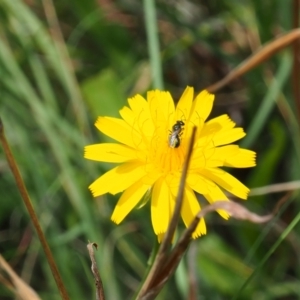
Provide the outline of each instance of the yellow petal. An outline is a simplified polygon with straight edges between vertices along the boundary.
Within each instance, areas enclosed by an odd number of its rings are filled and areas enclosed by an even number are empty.
[[[118,167],[114,167],[116,168],[112,169],[104,174],[93,182],[89,187],[94,197],[96,197],[104,194],[108,192],[113,184],[116,177],[117,177],[116,172],[117,168],[120,168]]]
[[[218,186],[214,184],[215,185],[210,186],[210,190],[208,194],[205,194],[203,195],[211,204],[217,201],[229,201],[225,194],[222,191]],[[230,216],[225,210],[217,210],[217,211],[220,215],[222,217],[227,220]]]
[[[179,120],[185,122],[188,120],[191,112],[191,109],[193,101],[194,89],[191,87],[187,86],[187,87],[183,93],[176,107],[176,114],[174,122],[174,125],[177,120]]]
[[[119,142],[129,146],[133,148],[136,148],[139,143],[142,143],[142,138],[140,134],[141,133],[137,131],[137,128],[130,127],[125,121],[120,119],[107,117],[99,117],[96,122],[95,125],[98,129],[106,135],[114,139]]]
[[[188,173],[187,180],[187,185],[195,191],[201,194],[207,194],[209,191],[207,182],[204,177],[197,173]]]
[[[214,144],[210,142],[205,147],[204,144],[201,148],[201,144],[197,144],[196,148],[194,148],[192,155],[190,166],[190,170],[196,171],[200,170],[209,166],[221,166],[223,165],[224,157],[221,162],[219,158],[220,157],[214,156],[215,150]]]
[[[194,193],[190,188],[186,188],[184,194],[184,198],[181,211],[181,215],[183,220],[186,227],[188,227],[194,219],[197,214],[198,214],[200,210],[200,206],[198,201]],[[201,218],[201,219],[192,235],[193,238],[196,238],[202,235],[206,234],[206,228],[205,223],[203,218]]]
[[[218,146],[228,144],[240,139],[246,135],[242,128],[234,128],[235,124],[227,115],[223,115],[209,121],[205,123],[201,131],[200,137],[200,141],[198,141],[197,146],[204,145],[210,138],[215,146]]]
[[[223,131],[223,130],[216,133],[213,138],[213,143],[214,141],[215,146],[225,145],[236,141],[242,138],[246,135],[242,128],[234,128],[229,130]]]
[[[146,173],[143,165],[136,161],[132,162],[125,163],[109,171],[92,183],[89,187],[94,197],[102,195],[108,193],[115,194],[124,190],[138,180],[143,177]]]
[[[248,193],[249,193],[249,189],[238,180],[234,177],[225,171],[217,168],[206,168],[201,171],[201,174],[205,177],[211,180],[219,185],[226,190],[235,195],[243,199],[247,199]]]
[[[218,131],[222,129],[224,129],[222,130],[228,129],[226,130],[234,128],[235,124],[229,117],[229,116],[225,114],[212,119],[205,123],[202,130],[201,135],[206,135],[207,133],[211,134],[210,133]]]
[[[134,113],[135,117],[139,117],[141,112],[143,112],[146,114],[148,114],[147,118],[149,118],[151,117],[150,113],[149,106],[148,102],[140,95],[137,95],[133,97],[128,99],[128,102],[133,113]]]
[[[152,193],[151,210],[151,215],[152,223],[154,230],[155,234],[158,235],[166,232],[173,212],[170,212],[170,202],[174,200],[166,183],[164,178],[160,178],[154,185]]]
[[[131,109],[126,106],[124,106],[120,111],[119,109],[119,113],[125,122],[126,122],[131,128],[133,123],[134,125],[135,116]]]
[[[159,234],[157,235],[158,243],[161,243],[164,237],[165,233],[161,233],[163,234]]]
[[[209,93],[208,91],[204,90],[199,93],[194,100],[191,112],[190,121],[194,126],[198,126],[202,127],[203,122],[204,123],[211,112],[214,100],[214,95]]]
[[[169,92],[160,91],[158,90],[153,90],[155,91],[150,91],[147,93],[147,97],[153,122],[158,127],[170,128],[173,124],[172,124],[174,119],[175,109],[174,102]]]
[[[233,158],[237,156],[239,152],[239,146],[235,145],[225,145],[227,146],[217,147],[213,147],[209,149],[205,149],[203,155],[205,158],[205,167],[207,168],[211,168],[225,166],[225,161],[229,158]],[[197,149],[197,153],[200,152],[201,154],[201,149]]]
[[[87,146],[85,148],[84,158],[89,159],[97,161],[117,163],[126,162],[124,161],[132,160],[136,158],[136,151],[133,149],[121,144],[109,143],[104,143],[102,144],[89,145]]]
[[[239,151],[233,156],[227,156],[224,163],[224,166],[226,166],[238,168],[243,168],[252,167],[256,165],[255,159],[256,157],[256,153],[250,150],[238,148]]]
[[[119,224],[128,214],[138,203],[146,192],[152,186],[146,185],[144,184],[142,180],[140,180],[134,183],[134,184],[124,191],[115,208],[111,217],[111,220],[117,224]]]
[[[227,146],[217,147],[211,150],[211,154],[207,160],[206,158],[206,167],[211,167],[226,166],[238,168],[243,168],[252,167],[256,165],[255,163],[256,153],[252,151],[246,149],[242,149],[237,145],[225,145]],[[200,151],[201,149],[196,150],[201,153]]]
[[[152,137],[154,130],[154,125],[152,120],[148,102],[140,95],[135,95],[137,96],[128,99],[128,101],[134,115],[134,121],[131,125],[134,127],[138,126],[140,132],[145,135],[149,137]]]

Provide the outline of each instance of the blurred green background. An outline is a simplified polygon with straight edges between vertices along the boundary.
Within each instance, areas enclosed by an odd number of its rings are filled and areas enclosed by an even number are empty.
[[[94,199],[86,187],[112,166],[83,159],[83,146],[105,141],[105,137],[101,135],[93,125],[99,115],[118,116],[118,110],[127,104],[126,99],[138,93],[145,95],[147,90],[153,88],[143,5],[142,1],[78,0],[69,1],[35,0],[0,0],[0,114],[4,124],[6,134],[43,227],[71,299],[94,299],[94,285],[86,244],[91,240],[100,246],[96,253],[107,299],[130,299],[139,286],[147,267],[147,261],[156,238],[153,234],[148,206],[131,213],[121,225],[117,226],[110,221],[110,216],[119,196],[105,196]],[[224,221],[215,213],[207,218],[208,234],[194,242],[176,274],[164,288],[158,299],[188,299],[192,277],[196,280],[197,299],[298,299],[300,295],[300,237],[298,224],[285,236],[284,230],[297,216],[300,204],[296,190],[280,212],[279,217],[266,226],[232,220]],[[266,0],[172,1],[160,0],[156,2],[164,86],[177,100],[187,85],[193,86],[199,91],[221,79],[263,44],[293,28],[293,15],[298,1]],[[290,46],[217,92],[213,115],[226,113],[250,134],[241,144],[256,151],[258,155],[257,168],[230,172],[251,188],[298,180],[300,175],[300,151],[298,117],[292,83],[298,76],[292,77],[293,55]],[[1,149],[0,154],[0,192],[1,198],[0,221],[0,252],[18,274],[36,290],[42,299],[61,299],[44,255]],[[268,192],[242,203],[249,209],[259,214],[268,214],[284,194]],[[14,299],[13,295],[0,275],[0,299]],[[240,290],[253,271],[256,275]],[[265,256],[271,248],[271,255]]]

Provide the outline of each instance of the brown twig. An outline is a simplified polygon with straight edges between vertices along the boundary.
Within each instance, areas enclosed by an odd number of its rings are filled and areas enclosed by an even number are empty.
[[[69,299],[67,292],[62,280],[48,244],[41,227],[38,220],[37,216],[35,212],[25,185],[16,163],[5,136],[3,123],[0,118],[0,140],[10,168],[14,177],[24,203],[26,207],[31,219],[40,241],[46,256],[48,262],[62,299],[67,300]]]
[[[229,201],[217,201],[212,204],[207,206],[200,211],[190,225],[185,231],[176,246],[173,250],[171,255],[169,259],[169,264],[172,265],[176,262],[179,262],[182,255],[187,248],[191,240],[192,234],[197,226],[200,220],[206,215],[211,212],[221,209],[226,210],[232,218],[243,220],[247,220],[253,223],[265,223],[271,220],[278,211],[281,206],[288,199],[283,197],[277,204],[274,209],[272,213],[264,216],[260,216],[256,214],[251,212],[241,205],[235,202]]]
[[[157,254],[155,260],[149,273],[138,294],[136,299],[144,299],[144,295],[150,290],[151,290],[153,285],[155,285],[156,277],[160,274],[165,262],[167,254],[167,250],[170,245],[172,239],[179,219],[183,199],[185,183],[186,178],[189,164],[192,153],[195,137],[196,131],[196,127],[194,127],[192,133],[187,154],[180,182],[179,189],[176,199],[176,202],[172,218]]]
[[[192,239],[192,235],[198,224],[201,219],[202,218],[209,213],[221,209],[226,210],[231,216],[231,217],[242,220],[247,220],[254,223],[264,223],[270,221],[277,212],[283,203],[283,202],[287,201],[288,197],[284,197],[283,199],[279,201],[271,214],[263,216],[260,216],[256,214],[251,212],[241,205],[237,203],[230,201],[218,201],[212,204],[205,207],[199,212],[190,225],[184,232],[178,242],[165,262],[164,262],[162,271],[157,275],[154,282],[151,287],[140,299],[143,300],[149,300],[154,299],[159,292],[162,288],[165,283],[175,271],[177,267],[188,247]]]
[[[177,267],[183,255],[187,249],[192,239],[192,235],[198,224],[203,217],[209,213],[215,211],[219,209],[223,209],[227,211],[233,218],[243,220],[248,220],[254,223],[264,223],[269,221],[273,218],[273,213],[269,215],[264,216],[260,216],[256,214],[251,212],[241,205],[237,203],[230,201],[219,201],[207,206],[200,211],[191,224],[185,231],[170,255],[166,264],[164,272],[173,273]],[[164,283],[165,279],[161,278],[161,283]],[[278,206],[276,206],[275,213],[278,210]]]
[[[170,244],[176,229],[179,219],[184,195],[185,183],[187,175],[189,165],[192,154],[195,137],[196,131],[196,127],[194,127],[192,131],[191,137],[189,143],[189,145],[181,177],[179,188],[176,199],[176,202],[173,215],[170,224],[166,233],[163,240],[161,247],[161,251],[167,250],[166,249],[166,247]]]
[[[256,188],[252,188],[249,194],[249,196],[256,196],[268,194],[272,193],[276,193],[290,191],[299,190],[300,188],[300,180],[296,180],[296,181],[287,182],[283,183],[279,183],[265,186]]]
[[[252,69],[269,58],[283,48],[284,48],[294,42],[300,38],[300,29],[297,28],[277,38],[263,46],[257,51],[247,59],[240,64],[234,69],[230,72],[222,79],[214,84],[209,86],[206,88],[209,92],[214,93],[229,83]],[[299,85],[299,81],[295,84]]]
[[[87,246],[90,258],[92,263],[91,268],[94,277],[96,288],[96,300],[105,300],[105,298],[103,286],[99,271],[97,265],[96,261],[93,247],[98,248],[98,245],[95,243],[89,243]]]
[[[15,273],[14,271],[1,255],[0,256],[0,269],[4,271],[8,276],[11,282],[11,283],[4,278],[4,283],[8,288],[12,290],[12,291],[19,300],[41,300],[40,298],[34,290]]]

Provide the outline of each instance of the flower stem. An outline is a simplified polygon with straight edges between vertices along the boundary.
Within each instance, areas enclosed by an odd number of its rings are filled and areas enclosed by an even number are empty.
[[[24,203],[26,207],[41,243],[55,280],[61,296],[63,300],[68,300],[69,298],[65,287],[63,283],[57,267],[48,244],[41,227],[38,220],[37,216],[35,212],[25,185],[10,148],[5,136],[3,123],[0,117],[0,140],[3,148],[10,168],[12,172]]]

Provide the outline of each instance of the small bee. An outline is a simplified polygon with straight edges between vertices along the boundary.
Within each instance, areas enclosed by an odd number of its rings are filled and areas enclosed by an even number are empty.
[[[177,121],[172,127],[172,131],[170,131],[169,140],[168,138],[169,146],[172,148],[178,148],[180,145],[180,137],[182,134],[183,126],[186,124],[182,121]]]

